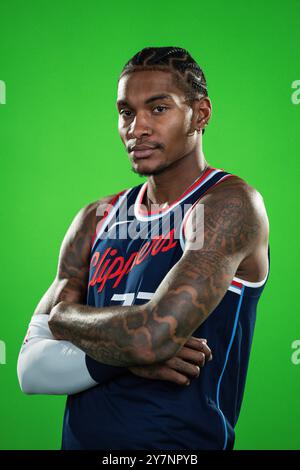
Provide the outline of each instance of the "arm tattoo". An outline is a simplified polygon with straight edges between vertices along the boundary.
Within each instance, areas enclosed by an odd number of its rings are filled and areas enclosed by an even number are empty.
[[[223,298],[231,282],[242,259],[249,254],[257,241],[260,227],[259,220],[251,195],[244,189],[230,187],[215,192],[204,199],[204,247],[196,251],[189,249],[189,241],[182,257],[173,267],[163,280],[152,298],[147,304],[131,306],[117,306],[100,308],[63,303],[58,306],[50,326],[59,339],[68,339],[96,360],[107,364],[119,366],[128,366],[161,362],[174,356],[185,343],[188,337],[202,324]],[[191,226],[195,223],[191,214],[187,223]]]
[[[33,314],[49,314],[52,308],[61,301],[71,302],[86,303],[86,298],[89,268],[91,242],[95,229],[97,220],[96,211],[99,204],[108,204],[114,196],[109,196],[94,202],[86,206],[79,211],[73,220],[65,235],[60,249],[58,265],[56,276],[53,282],[39,302]]]
[[[57,273],[57,277],[67,281],[65,288],[61,294],[59,300],[66,300],[71,301],[72,293],[75,292],[74,301],[80,302],[84,301],[86,295],[89,271],[89,258],[90,246],[95,224],[95,204],[91,204],[77,215],[75,224],[79,227],[76,230],[71,226],[65,237],[60,251],[58,268]],[[84,217],[84,224],[80,219]],[[78,219],[78,225],[76,223]]]
[[[152,351],[156,336],[151,326],[152,321],[146,306],[142,305],[129,307],[119,306],[96,308],[79,304],[60,302],[52,311],[49,325],[52,332],[56,338],[70,341],[96,360],[105,364],[124,367],[155,362],[155,357]]]
[[[182,346],[190,335],[202,324],[223,298],[231,282],[242,259],[249,254],[258,240],[260,228],[259,219],[254,202],[248,192],[244,188],[231,189],[222,189],[218,193],[209,196],[204,203],[204,241],[203,248],[196,250],[189,250],[189,244],[187,240],[187,249],[181,259],[172,269],[159,287],[150,303],[157,317],[163,318],[169,337],[165,342],[168,356],[177,352],[178,345]],[[192,228],[195,222],[191,216],[188,222]],[[193,227],[194,232],[198,227]]]

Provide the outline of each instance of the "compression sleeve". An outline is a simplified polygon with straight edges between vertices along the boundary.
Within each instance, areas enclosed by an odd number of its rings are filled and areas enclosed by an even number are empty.
[[[49,316],[45,314],[35,314],[32,318],[24,341],[19,354],[17,366],[17,372],[20,386],[22,391],[27,394],[74,394],[88,389],[98,384],[106,382],[112,378],[128,371],[124,368],[115,367],[99,363],[90,358],[80,349],[68,341],[54,339],[48,325]],[[92,365],[92,375],[90,374],[88,366],[90,361]]]

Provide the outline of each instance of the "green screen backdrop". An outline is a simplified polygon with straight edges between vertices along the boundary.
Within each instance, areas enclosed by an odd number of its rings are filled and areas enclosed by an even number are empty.
[[[65,396],[26,396],[20,391],[16,371],[18,353],[33,311],[55,276],[60,244],[71,221],[80,208],[92,201],[145,181],[132,172],[117,130],[118,115],[115,106],[118,76],[123,66],[138,50],[148,46],[176,46],[186,48],[205,71],[214,114],[203,139],[204,154],[209,163],[239,175],[260,191],[264,198],[270,220],[271,274],[260,302],[242,409],[236,429],[236,449],[300,449],[299,421],[300,355],[296,348],[300,341],[300,322],[298,300],[299,233],[298,198],[300,146],[300,33],[299,25],[300,5],[299,0],[242,2],[238,1],[147,1],[115,2],[67,0],[26,1],[0,0],[0,65],[1,267],[0,366],[0,449],[59,449]]]

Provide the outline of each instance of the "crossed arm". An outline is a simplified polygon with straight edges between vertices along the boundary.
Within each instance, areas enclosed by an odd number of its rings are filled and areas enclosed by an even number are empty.
[[[91,240],[96,228],[97,219],[95,215],[99,200],[82,208],[72,222],[63,240],[60,251],[57,272],[54,280],[38,304],[29,325],[25,339],[20,349],[17,366],[18,377],[21,389],[24,393],[69,394],[80,392],[100,383],[104,383],[116,376],[126,372],[126,370],[98,363],[95,372],[90,370],[87,363],[88,357],[83,351],[68,341],[59,341],[54,338],[49,328],[48,321],[51,309],[61,301],[85,303],[88,278],[89,259]],[[113,196],[109,196],[101,201],[104,209],[113,197]],[[90,366],[95,368],[92,361]]]
[[[76,302],[59,302],[50,313],[49,326],[55,338],[70,341],[97,361],[114,366],[150,365],[164,361],[172,357],[180,350],[191,335],[205,320],[223,298],[242,260],[251,254],[255,246],[265,242],[265,214],[261,196],[255,190],[241,183],[221,184],[200,200],[204,207],[204,232],[203,247],[194,250],[188,235],[196,232],[203,223],[192,216],[193,211],[188,219],[186,227],[187,238],[185,253],[163,280],[151,300],[144,305],[124,306],[111,306],[103,308],[90,307]]]
[[[21,389],[24,393],[35,394],[39,393],[52,394],[71,394],[80,392],[98,384],[103,384],[115,377],[129,371],[139,376],[151,379],[168,380],[179,385],[184,385],[188,383],[190,377],[197,377],[200,370],[198,366],[203,367],[206,360],[211,360],[211,352],[205,341],[197,338],[190,338],[178,354],[167,361],[153,365],[139,366],[137,360],[135,367],[117,367],[93,360],[87,353],[67,340],[62,340],[54,337],[49,328],[48,321],[49,315],[60,302],[64,302],[68,305],[75,304],[81,308],[85,305],[88,277],[88,270],[91,242],[98,220],[96,216],[96,210],[99,206],[98,200],[80,210],[73,221],[64,238],[60,252],[57,273],[53,282],[36,307],[24,342],[19,353],[17,369]],[[100,201],[102,207],[102,215],[113,197],[111,196]]]

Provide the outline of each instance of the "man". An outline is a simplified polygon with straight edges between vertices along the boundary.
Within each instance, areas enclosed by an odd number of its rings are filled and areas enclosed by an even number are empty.
[[[128,152],[133,172],[149,177],[147,182],[91,204],[80,211],[71,225],[62,245],[56,279],[38,305],[19,357],[18,371],[21,388],[28,393],[68,393],[64,422],[62,449],[155,449],[159,450],[194,449],[233,449],[234,429],[241,406],[258,301],[266,282],[269,268],[268,221],[262,198],[257,191],[240,178],[207,165],[202,149],[202,135],[211,115],[211,105],[203,72],[185,49],[171,47],[144,48],[125,65],[118,83],[119,134]],[[178,209],[188,208],[178,224]],[[203,366],[199,378],[197,365]]]

